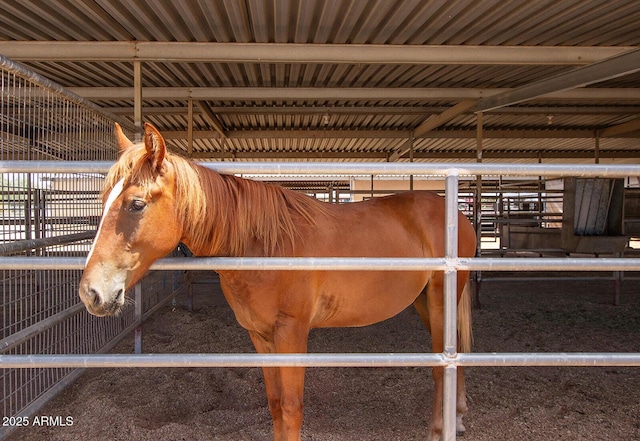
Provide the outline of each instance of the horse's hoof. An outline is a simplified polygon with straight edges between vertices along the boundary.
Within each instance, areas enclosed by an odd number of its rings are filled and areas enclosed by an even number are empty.
[[[462,436],[465,434],[466,430],[466,428],[463,423],[463,419],[462,415],[458,415],[457,418],[456,424],[457,428],[457,436]]]

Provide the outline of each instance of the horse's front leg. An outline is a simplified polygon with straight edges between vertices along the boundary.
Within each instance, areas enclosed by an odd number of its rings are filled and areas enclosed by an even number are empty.
[[[303,401],[305,368],[281,367],[283,368],[263,368],[268,402],[274,425],[274,441],[299,441],[303,417]],[[256,333],[250,333],[256,350],[261,353],[305,353],[307,348],[308,328],[298,325],[295,321],[289,319],[277,321],[272,339]]]
[[[305,368],[291,367],[283,367],[279,369],[281,390],[281,404],[283,427],[283,441],[299,441],[304,409],[303,400],[304,390]],[[277,320],[274,333],[274,340],[277,353],[307,353],[307,342],[309,330],[308,326],[292,317],[283,315]]]
[[[262,367],[268,404],[273,423],[274,439],[277,440],[284,439],[284,428],[281,404],[281,393],[280,368],[268,367]],[[254,332],[250,332],[251,339],[258,353],[276,353],[274,342],[267,339],[260,334]]]
[[[305,368],[295,368],[283,367],[278,368],[281,386],[280,409],[281,423],[279,433],[276,431],[275,441],[299,441],[303,418],[303,396]]]

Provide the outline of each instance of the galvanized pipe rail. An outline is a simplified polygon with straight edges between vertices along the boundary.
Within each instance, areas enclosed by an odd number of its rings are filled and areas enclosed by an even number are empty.
[[[252,367],[278,367],[282,366],[299,367],[433,367],[462,366],[466,367],[493,366],[539,366],[585,367],[594,366],[640,366],[640,353],[459,353],[452,357],[431,353],[319,353],[297,354],[240,354],[176,353],[174,354],[109,354],[87,355],[79,354],[65,355],[8,355],[0,356],[0,368],[55,368],[60,367],[83,368],[150,368],[155,367],[174,368],[187,367],[191,368]]]
[[[37,239],[26,239],[0,244],[0,255],[5,255],[53,246],[62,245],[66,245],[85,240],[93,239],[96,233],[95,231],[86,231],[86,232],[67,234]]]
[[[269,257],[201,257],[183,258],[172,257],[161,259],[152,264],[150,270],[176,270],[180,271],[193,270],[207,271],[218,270],[268,270],[272,271],[303,270],[377,271],[419,271],[428,270],[451,271],[463,270],[476,271],[640,271],[640,258],[594,258],[590,257],[540,258],[531,257],[515,258],[363,258],[356,257],[344,258],[323,257],[303,258]],[[82,257],[5,257],[0,257],[0,270],[15,270],[24,269],[47,270],[55,269],[76,270],[84,268],[86,259]]]
[[[124,355],[120,354],[96,355],[0,355],[0,368],[78,367],[152,367],[313,366],[376,366],[439,366],[445,368],[445,396],[443,408],[444,422],[443,439],[456,439],[455,407],[456,368],[462,366],[640,366],[640,353],[548,353],[458,354],[456,348],[456,270],[546,270],[619,271],[640,270],[640,259],[598,258],[458,258],[457,253],[457,196],[460,176],[486,175],[529,176],[627,177],[640,175],[640,165],[570,165],[458,164],[338,163],[236,163],[222,162],[201,164],[222,173],[297,175],[316,174],[339,175],[443,175],[446,181],[446,255],[441,258],[226,258],[161,259],[151,267],[155,270],[217,269],[238,270],[351,270],[411,271],[431,269],[445,271],[445,318],[444,352],[439,354],[165,354]],[[51,173],[106,173],[113,163],[106,162],[0,161],[0,172]],[[83,258],[22,258],[0,257],[0,269],[82,269],[85,263]]]
[[[639,175],[640,165],[578,164],[574,165],[554,164],[516,164],[494,163],[363,163],[329,163],[283,162],[248,163],[232,162],[199,162],[201,166],[226,174],[265,174],[277,176],[282,175],[369,175],[408,175],[473,176],[477,175],[488,176],[563,176],[586,177],[621,178]],[[0,173],[107,173],[114,161],[36,161],[18,160],[16,161],[0,161]]]

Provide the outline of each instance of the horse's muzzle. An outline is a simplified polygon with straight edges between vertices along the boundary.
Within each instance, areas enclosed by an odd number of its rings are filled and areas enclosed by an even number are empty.
[[[88,312],[96,316],[104,316],[117,315],[122,309],[125,302],[125,289],[123,285],[117,286],[104,287],[101,289],[91,285],[87,282],[81,282],[79,290],[79,295]]]

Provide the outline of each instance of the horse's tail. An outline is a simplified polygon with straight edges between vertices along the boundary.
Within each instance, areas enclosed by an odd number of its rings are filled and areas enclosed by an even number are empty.
[[[457,314],[458,339],[459,339],[458,352],[470,352],[473,343],[472,320],[472,313],[471,309],[472,295],[471,283],[468,280],[464,288],[458,303]]]

